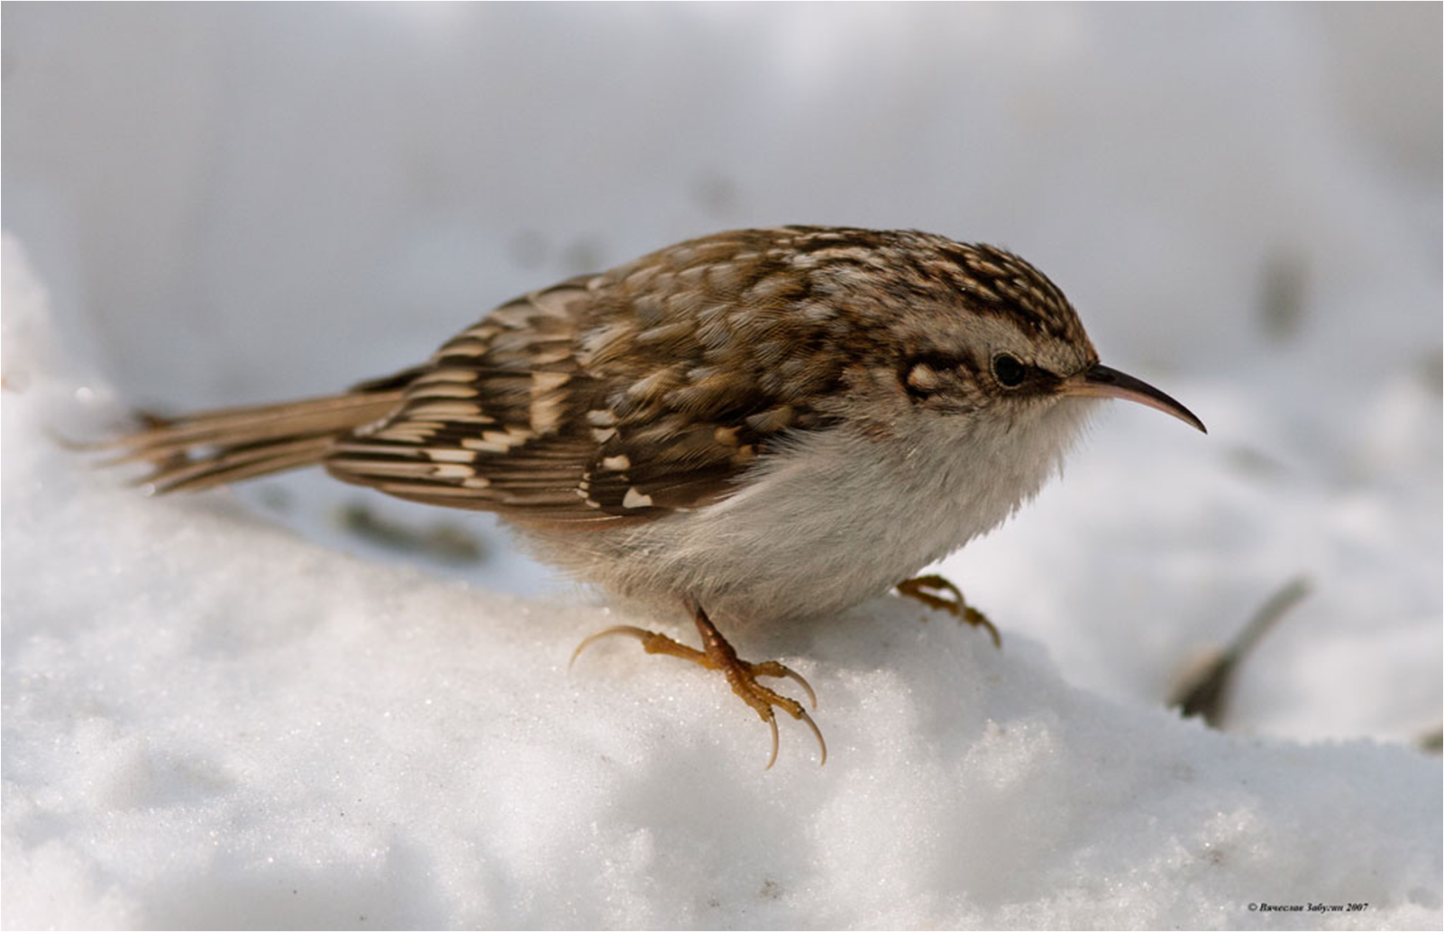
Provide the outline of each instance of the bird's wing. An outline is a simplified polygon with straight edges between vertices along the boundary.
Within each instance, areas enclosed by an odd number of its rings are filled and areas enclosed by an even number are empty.
[[[604,276],[575,279],[510,302],[445,344],[405,388],[403,401],[390,415],[339,440],[324,464],[335,477],[429,504],[496,511],[519,523],[581,529],[648,520],[712,501],[733,488],[739,475],[786,432],[823,426],[824,418],[801,401],[809,381],[783,375],[801,369],[804,360],[737,352],[737,345],[758,346],[757,315],[737,315],[737,282],[725,289],[708,285],[706,273],[684,286],[658,287],[657,274],[669,274],[663,253]],[[656,301],[685,294],[686,307],[657,308]],[[772,340],[771,346],[792,347],[787,340]]]

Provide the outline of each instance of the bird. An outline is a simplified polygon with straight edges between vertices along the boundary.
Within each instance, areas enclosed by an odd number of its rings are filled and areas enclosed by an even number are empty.
[[[808,681],[782,663],[743,661],[717,626],[784,625],[833,615],[894,588],[997,633],[948,581],[916,573],[1001,523],[1055,475],[1099,399],[1140,402],[1206,432],[1203,423],[1176,399],[1101,362],[1073,306],[1056,285],[1027,261],[1001,248],[917,231],[800,225],[724,232],[674,244],[604,272],[578,276],[507,301],[447,341],[426,362],[329,396],[162,418],[102,445],[118,453],[110,462],[145,461],[153,468],[138,482],[154,493],[193,491],[313,465],[338,479],[425,504],[495,512],[513,526],[533,553],[643,613],[690,616],[702,641],[698,649],[641,626],[617,625],[586,638],[571,658],[601,637],[635,637],[646,652],[677,657],[719,672],[771,730],[770,769],[778,755],[777,709],[808,726],[827,760],[822,733],[803,705],[758,680],[791,679],[817,704]]]

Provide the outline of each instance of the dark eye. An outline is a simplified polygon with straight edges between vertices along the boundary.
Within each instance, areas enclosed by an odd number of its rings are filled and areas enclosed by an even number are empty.
[[[1016,387],[1023,382],[1026,372],[1024,365],[1019,359],[1009,353],[1000,353],[993,358],[992,363],[993,373],[999,383],[1006,387]]]

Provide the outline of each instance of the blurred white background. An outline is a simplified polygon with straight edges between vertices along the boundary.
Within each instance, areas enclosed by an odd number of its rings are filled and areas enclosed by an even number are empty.
[[[660,245],[722,228],[794,222],[913,227],[1006,244],[1030,258],[1066,288],[1110,358],[1212,374],[1255,352],[1266,332],[1258,311],[1272,280],[1296,282],[1301,340],[1346,328],[1358,338],[1349,369],[1372,374],[1418,361],[1398,357],[1400,326],[1423,357],[1438,348],[1437,282],[1440,247],[1439,8],[1429,5],[1195,7],[762,5],[14,5],[4,9],[4,224],[24,240],[74,330],[88,333],[107,375],[136,400],[185,406],[316,392],[409,362],[501,300],[556,278],[621,262]]]

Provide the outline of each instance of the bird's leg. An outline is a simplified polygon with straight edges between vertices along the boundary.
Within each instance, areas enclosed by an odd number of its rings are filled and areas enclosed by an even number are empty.
[[[816,703],[815,693],[803,677],[781,663],[774,661],[752,663],[740,659],[733,648],[713,624],[701,606],[688,602],[704,647],[700,650],[683,645],[664,635],[629,625],[609,627],[585,638],[572,655],[572,662],[591,644],[601,638],[616,635],[634,637],[640,641],[646,653],[678,657],[706,668],[723,672],[734,692],[770,726],[772,743],[768,769],[776,762],[779,741],[774,706],[806,724],[819,742],[821,763],[825,763],[827,755],[825,742],[816,724],[799,702],[781,695],[756,681],[760,677],[790,678],[804,690],[815,709]]]
[[[940,575],[930,574],[906,580],[894,586],[900,595],[915,599],[932,608],[944,610],[960,620],[973,626],[987,629],[996,647],[1001,647],[1001,639],[998,631],[982,612],[967,604],[957,586]]]

